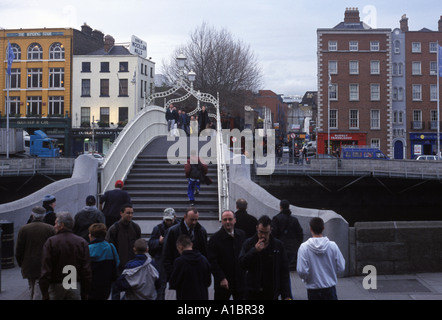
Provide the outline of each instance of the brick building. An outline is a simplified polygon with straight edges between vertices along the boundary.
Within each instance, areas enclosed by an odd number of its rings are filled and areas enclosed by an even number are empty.
[[[332,28],[322,29],[317,29],[318,63],[318,102],[317,145],[318,153],[327,153],[329,145],[331,153],[347,145],[366,145],[380,148],[384,153],[391,155],[392,151],[392,128],[391,123],[392,115],[390,66],[391,62],[391,29],[374,29],[360,20],[358,8],[348,8],[345,12],[344,21]]]

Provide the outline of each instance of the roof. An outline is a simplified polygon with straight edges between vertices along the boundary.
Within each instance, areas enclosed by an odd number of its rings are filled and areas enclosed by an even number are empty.
[[[367,30],[372,29],[370,26],[363,22],[353,23],[351,23],[341,22],[332,29],[339,30]]]
[[[114,56],[121,55],[132,55],[126,47],[121,45],[115,45],[107,52],[102,48],[98,50],[92,52],[87,55],[116,55]]]

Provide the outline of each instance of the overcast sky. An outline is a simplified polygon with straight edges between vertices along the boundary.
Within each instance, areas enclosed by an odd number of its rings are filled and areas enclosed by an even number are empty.
[[[81,25],[85,22],[91,27],[113,36],[117,43],[128,42],[133,34],[147,42],[148,57],[156,62],[156,73],[162,73],[162,60],[168,60],[175,48],[188,42],[190,33],[205,22],[219,29],[224,28],[230,31],[234,37],[249,45],[255,54],[262,69],[264,78],[263,89],[268,89],[280,94],[303,94],[309,90],[317,90],[316,73],[317,68],[316,51],[316,29],[321,28],[331,28],[343,21],[345,8],[358,6],[361,18],[373,28],[398,28],[401,15],[406,14],[409,19],[409,30],[419,30],[425,27],[431,30],[437,30],[439,18],[442,14],[442,5],[440,0],[407,1],[403,0],[378,1],[272,0],[85,0],[68,1],[62,0],[54,1],[0,0],[0,27],[7,29],[21,28],[70,27],[81,30]]]

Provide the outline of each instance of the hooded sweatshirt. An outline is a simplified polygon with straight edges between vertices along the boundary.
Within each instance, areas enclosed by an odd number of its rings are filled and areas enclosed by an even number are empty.
[[[335,242],[331,241],[326,237],[320,237],[318,238],[311,238],[301,244],[298,253],[297,272],[300,277],[305,283],[307,289],[318,289],[329,288],[335,286],[337,282],[337,276],[345,271],[345,260]]]
[[[207,259],[197,250],[185,250],[174,262],[173,270],[169,282],[170,289],[175,289],[177,292],[177,300],[208,300],[208,288],[211,283],[210,265]]]

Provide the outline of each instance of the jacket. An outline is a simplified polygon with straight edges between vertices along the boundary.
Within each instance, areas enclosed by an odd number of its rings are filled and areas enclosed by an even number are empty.
[[[116,248],[118,252],[120,260],[119,270],[122,271],[126,263],[135,257],[135,254],[133,250],[134,242],[141,237],[141,231],[140,226],[132,221],[128,223],[120,219],[111,226],[107,232],[105,240],[113,244]]]
[[[89,246],[91,260],[92,280],[91,290],[89,292],[89,300],[105,300],[110,296],[112,282],[115,281],[118,273],[119,257],[115,247],[103,239],[94,239]]]
[[[74,226],[73,231],[76,235],[80,236],[89,242],[89,236],[88,238],[89,230],[89,226],[95,223],[105,223],[105,218],[103,213],[95,206],[86,206],[75,215],[75,222]]]
[[[247,271],[246,278],[246,286],[248,292],[260,292],[263,288],[263,284],[262,282],[264,273],[263,259],[263,255],[267,254],[271,254],[271,264],[272,274],[268,280],[272,282],[273,292],[273,297],[276,301],[280,295],[282,299],[292,298],[291,293],[289,269],[288,259],[282,242],[270,235],[270,242],[267,248],[260,252],[255,249],[255,245],[258,241],[258,236],[255,235],[244,242],[239,258],[241,267]]]
[[[247,213],[248,212],[244,209],[240,209],[235,212],[236,223],[234,227],[242,230],[245,232],[246,238],[249,238],[256,234],[257,218]]]
[[[329,288],[336,285],[337,281],[337,276],[341,274],[345,271],[345,260],[335,242],[331,241],[326,237],[320,237],[318,238],[311,238],[301,244],[298,253],[297,272],[300,277],[305,283],[307,289],[318,289]]]
[[[148,242],[149,249],[149,253],[155,260],[159,261],[161,257],[162,250],[164,242],[161,245],[159,241],[160,236],[165,237],[166,233],[170,227],[166,229],[166,225],[162,222],[154,227]],[[171,227],[174,225],[178,224],[177,220],[176,219],[174,223]]]
[[[156,287],[157,287],[156,283],[159,278],[158,268],[153,265],[153,260],[149,254],[137,254],[134,259],[128,262],[121,275],[115,283],[115,289],[118,291],[125,291],[126,293],[125,300],[155,300],[157,296]]]
[[[32,279],[40,279],[43,247],[47,239],[55,235],[55,231],[54,227],[40,220],[34,220],[20,228],[17,237],[15,256],[19,267],[21,267],[21,271],[23,278]]]
[[[76,271],[76,276],[77,280],[80,284],[82,300],[86,298],[91,284],[92,278],[91,263],[88,244],[85,240],[66,229],[61,229],[56,235],[49,238],[45,243],[43,250],[42,267],[41,271],[40,286],[44,300],[48,298],[48,291],[50,283],[62,283],[67,274],[63,272],[64,267],[70,265],[74,267]]]
[[[176,259],[173,266],[173,270],[169,281],[170,289],[176,289],[176,296],[177,300],[208,300],[208,288],[211,283],[211,279],[210,266],[208,261],[198,250],[184,250],[181,256]]]
[[[234,230],[233,237],[226,232],[223,227],[211,236],[208,245],[208,259],[211,267],[211,271],[214,277],[214,286],[215,290],[220,289],[220,283],[225,277],[228,281],[230,290],[239,292],[243,292],[245,288],[245,272],[241,267],[239,263],[239,256],[243,244],[246,238],[244,231],[235,228]]]
[[[163,251],[162,255],[163,259],[163,265],[165,269],[168,279],[172,271],[174,260],[180,256],[176,248],[176,242],[180,234],[188,234],[184,219],[180,223],[169,228],[163,243]],[[199,251],[202,255],[207,256],[207,230],[199,223],[195,226],[193,240],[193,248]]]
[[[283,242],[285,248],[290,262],[296,259],[299,246],[303,241],[303,230],[297,218],[291,214],[291,210],[284,210],[273,217],[272,222],[272,235],[276,238]]]

